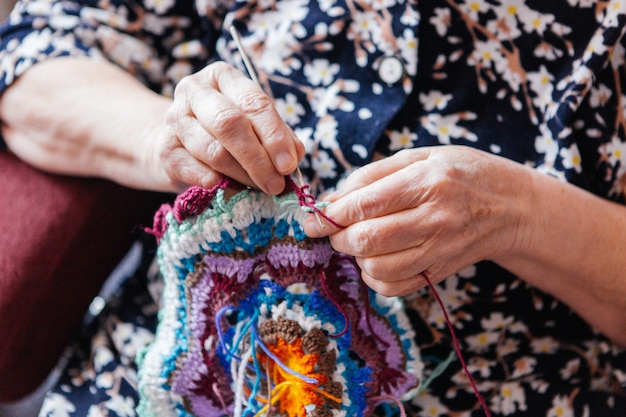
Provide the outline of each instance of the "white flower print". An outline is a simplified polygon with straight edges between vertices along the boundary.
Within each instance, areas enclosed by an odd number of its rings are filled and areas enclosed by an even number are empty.
[[[437,8],[434,10],[435,14],[428,22],[434,25],[436,29],[439,36],[446,36],[450,23],[451,16],[450,15],[450,10],[446,8]]]
[[[451,144],[450,138],[458,139],[462,138],[473,142],[478,139],[476,135],[464,128],[460,127],[457,123],[461,120],[472,120],[477,117],[474,113],[467,112],[462,114],[454,114],[446,116],[442,116],[438,114],[430,114],[423,118],[423,122],[424,126],[428,132],[437,137],[441,144]]]
[[[96,386],[100,388],[108,389],[112,387],[114,383],[115,378],[111,372],[104,372],[96,375]]]
[[[105,347],[98,347],[94,355],[94,366],[96,371],[100,371],[115,358],[109,349]]]
[[[500,412],[504,415],[512,415],[519,411],[526,411],[526,398],[524,390],[518,382],[511,382],[509,383],[504,383],[500,388]]]
[[[376,13],[372,12],[367,12],[362,11],[352,15],[353,20],[351,26],[352,35],[361,41],[371,41],[379,47],[381,47],[380,42],[382,41],[381,34],[381,28],[376,18]]]
[[[423,106],[426,111],[431,111],[435,109],[440,110],[445,109],[448,103],[452,98],[452,94],[443,94],[439,91],[433,91],[428,92],[428,94],[420,93],[419,98],[420,102]]]
[[[57,29],[70,30],[74,28],[80,24],[80,20],[78,17],[59,14],[57,15],[50,16],[49,25],[52,28]]]
[[[400,20],[401,23],[408,26],[416,26],[419,22],[419,13],[417,13],[415,9],[407,7],[405,11],[401,17]]]
[[[498,347],[497,351],[499,355],[500,356],[504,357],[510,354],[517,352],[519,348],[519,341],[516,339],[511,338],[507,338],[502,343],[498,345]]]
[[[301,116],[305,115],[305,110],[303,106],[299,103],[296,96],[291,93],[287,93],[284,99],[278,97],[275,101],[275,107],[278,112],[282,118],[286,123],[291,125],[295,125],[300,122]]]
[[[149,31],[158,35],[162,35],[169,27],[171,23],[169,19],[159,16],[152,14],[147,14],[144,18],[143,25],[145,29]]]
[[[169,80],[176,84],[184,77],[189,74],[191,68],[191,64],[184,60],[180,60],[182,61],[178,61],[168,68],[166,75]]]
[[[519,11],[519,5],[513,3],[511,4],[501,5],[493,8],[493,10],[498,17],[499,18],[490,20],[487,25],[487,29],[497,37],[500,41],[506,41],[518,38],[522,33],[517,24],[517,14]]]
[[[299,43],[292,32],[282,31],[284,32],[271,31],[263,42],[264,46],[262,55],[256,59],[256,63],[267,73],[272,73],[276,72],[285,75],[290,75],[293,71],[301,66],[301,62],[293,56],[293,50]]]
[[[613,137],[611,142],[607,143],[606,147],[606,151],[609,157],[609,163],[614,166],[616,165],[618,161],[621,161],[623,166],[626,159],[626,143],[622,141],[619,137]]]
[[[521,21],[526,32],[529,33],[535,32],[542,37],[546,29],[555,19],[554,15],[550,14],[539,13],[531,10],[527,8],[527,12],[519,15]]]
[[[500,43],[493,41],[488,41],[484,42],[476,42],[474,50],[468,60],[469,65],[474,65],[479,62],[483,68],[490,68],[493,62],[499,61],[501,62],[506,61],[500,50]]]
[[[327,88],[317,88],[313,90],[313,97],[309,104],[314,111],[316,116],[321,118],[327,115],[332,110],[337,108],[339,101],[339,89],[336,85],[332,85]]]
[[[578,148],[574,143],[568,148],[561,148],[559,154],[561,157],[564,168],[569,169],[574,169],[578,173],[582,172],[582,168],[581,164],[582,160]]]
[[[434,396],[424,392],[419,395],[414,401],[421,407],[421,411],[417,415],[420,417],[431,417],[448,416],[448,409]]]
[[[484,0],[469,0],[461,6],[468,14],[472,19],[477,21],[480,13],[484,13],[488,11],[490,7],[488,3]]]
[[[591,89],[590,92],[589,102],[591,106],[595,108],[605,106],[612,96],[612,90],[601,82],[598,86]]]
[[[573,6],[577,6],[583,8],[587,8],[591,7],[596,4],[596,0],[567,0],[568,3]]]
[[[106,417],[106,415],[102,410],[99,405],[95,404],[89,407],[87,417]]]
[[[290,26],[296,22],[302,22],[307,16],[309,12],[308,0],[290,0],[292,1],[278,2],[276,3],[277,13],[280,17],[280,21]]]
[[[406,126],[402,131],[392,131],[388,132],[390,140],[389,150],[396,151],[402,149],[409,148],[413,147],[413,143],[417,138],[417,134],[413,132]]]
[[[176,58],[188,58],[192,57],[201,56],[205,53],[206,50],[202,43],[197,40],[191,40],[193,41],[184,42],[174,47],[172,51],[172,55]],[[193,71],[192,69],[189,70]]]
[[[537,359],[534,357],[527,356],[519,359],[514,362],[513,373],[512,371],[511,377],[512,379],[519,378],[523,376],[531,374],[535,369],[537,365]]]
[[[280,15],[274,12],[267,12],[263,13],[252,13],[249,26],[250,28],[250,37],[258,42],[262,42],[267,36],[268,32],[272,29],[277,27],[280,23]]]
[[[129,357],[135,357],[139,351],[154,339],[154,335],[146,329],[134,326],[129,323],[120,323],[115,328],[112,335],[114,341],[120,352]]]
[[[592,39],[588,45],[583,56],[582,60],[586,62],[590,60],[593,54],[598,55],[603,55],[606,51],[606,46],[604,42],[604,37],[600,34],[596,34]]]
[[[417,62],[418,40],[415,36],[414,31],[407,29],[403,32],[403,36],[398,38],[397,41],[401,56],[406,62],[405,68],[407,73],[410,75],[415,75],[417,68]]]
[[[447,311],[451,312],[459,308],[459,307],[467,297],[466,292],[462,289],[457,289],[459,281],[458,277],[452,276],[447,279],[440,286],[438,290],[440,297]]]
[[[148,9],[152,9],[158,14],[163,14],[169,10],[175,3],[175,0],[145,0],[145,4]]]
[[[497,342],[500,336],[498,332],[488,332],[486,331],[467,337],[466,340],[469,350],[473,351],[478,353],[487,351],[491,346]]]
[[[50,393],[46,398],[40,411],[39,415],[43,417],[70,417],[70,413],[76,412],[75,406],[71,403],[63,396],[57,393]]]
[[[303,69],[305,75],[311,84],[311,85],[318,86],[322,85],[326,86],[332,83],[334,78],[339,71],[340,67],[339,64],[335,63],[331,64],[327,59],[314,59],[309,65],[305,65]]]
[[[557,48],[551,44],[543,40],[537,46],[534,51],[534,55],[539,58],[543,58],[547,60],[554,60],[561,57],[563,55],[563,51]]]
[[[473,278],[476,274],[476,266],[474,265],[470,265],[457,273],[458,276],[464,278]]]
[[[47,28],[39,32],[33,32],[27,35],[22,41],[19,51],[23,58],[36,58],[43,51],[49,47],[52,36],[51,30]]]
[[[499,330],[510,325],[513,321],[513,317],[504,317],[502,313],[498,312],[499,313],[493,313],[487,318],[481,320],[481,324],[485,329],[490,330]]]
[[[327,116],[322,119],[316,128],[314,134],[314,140],[320,144],[324,147],[328,149],[333,149],[338,148],[337,137],[337,128],[338,124],[336,119],[331,116]]]
[[[313,168],[321,178],[330,178],[336,176],[336,162],[324,151],[320,151],[317,155],[312,158],[312,162]]]
[[[104,403],[106,407],[110,410],[115,412],[121,417],[135,417],[135,405],[133,399],[129,397],[123,397],[120,395],[118,396],[113,396],[111,399]]]
[[[624,8],[624,4],[622,1],[614,0],[608,6],[605,10],[606,15],[603,21],[605,27],[613,27],[620,28],[620,21],[619,23],[620,16],[623,16]]]
[[[311,154],[313,151],[315,143],[312,137],[313,133],[313,129],[308,127],[306,128],[298,128],[294,129],[294,133],[296,136],[304,145],[306,154]]]
[[[573,411],[572,406],[569,400],[566,396],[557,395],[553,400],[551,409],[547,412],[547,417],[573,417],[574,415]]]
[[[565,380],[570,380],[573,375],[577,373],[580,368],[580,364],[581,364],[580,358],[576,358],[567,362],[566,366],[560,370],[560,374],[564,381]]]
[[[544,65],[539,67],[539,71],[527,73],[527,78],[529,82],[529,87],[531,91],[535,93],[535,97],[533,97],[533,104],[540,109],[546,109],[548,105],[552,102],[552,95],[554,88],[553,83],[554,76],[548,71]]]
[[[332,16],[331,12],[336,9],[340,9],[342,13],[343,12],[343,8],[336,6],[337,0],[319,0],[318,2],[320,10]]]
[[[553,164],[558,153],[558,145],[556,141],[553,137],[552,133],[545,124],[540,124],[539,129],[540,135],[535,138],[535,147],[536,151],[540,154],[545,154],[544,159],[548,164],[553,165]]]
[[[536,337],[531,343],[531,347],[533,352],[538,354],[542,353],[546,354],[555,352],[557,350],[558,346],[556,342],[553,338],[549,337]]]

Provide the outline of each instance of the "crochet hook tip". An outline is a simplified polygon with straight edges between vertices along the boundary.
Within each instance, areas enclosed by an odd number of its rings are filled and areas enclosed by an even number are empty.
[[[304,178],[301,170],[299,166],[297,166],[296,169],[297,176],[298,178],[298,182],[300,186],[303,186],[305,182],[304,183]],[[319,224],[324,230],[326,227],[319,214],[320,213],[314,212],[314,214]]]

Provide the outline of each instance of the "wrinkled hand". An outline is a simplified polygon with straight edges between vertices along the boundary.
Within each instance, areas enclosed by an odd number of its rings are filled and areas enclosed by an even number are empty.
[[[222,174],[271,194],[277,194],[284,189],[284,175],[291,174],[304,154],[304,147],[291,130],[283,121],[275,109],[271,100],[256,84],[235,68],[219,61],[208,66],[198,73],[185,77],[176,87],[173,103],[166,115],[166,135],[159,145],[160,160],[171,182],[181,191],[189,185],[197,185],[209,188],[214,185]]]
[[[382,161],[375,162],[356,171],[333,193],[325,198],[333,203],[324,211],[330,218],[346,228],[339,230],[328,224],[322,229],[314,218],[305,222],[305,232],[312,237],[330,236],[332,246],[337,250],[354,256],[362,270],[363,279],[372,289],[386,296],[407,295],[426,285],[423,272],[435,283],[478,261],[508,256],[515,246],[524,243],[529,210],[528,195],[531,189],[529,169],[511,161],[481,151],[459,146],[441,146],[403,151]]]

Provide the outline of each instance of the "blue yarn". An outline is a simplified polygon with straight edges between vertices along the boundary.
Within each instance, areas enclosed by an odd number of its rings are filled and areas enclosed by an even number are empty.
[[[279,366],[286,372],[301,379],[306,382],[317,385],[318,384],[318,380],[314,378],[308,377],[297,372],[288,367],[275,355],[267,348],[258,335],[255,328],[252,326],[252,333],[256,341],[265,353]]]
[[[367,394],[369,393],[370,389],[367,384],[372,381],[372,371],[371,367],[359,368],[353,361],[349,359],[343,361],[346,368],[345,379],[350,382],[346,384],[346,388],[352,401],[349,406],[342,405],[342,409],[347,410],[346,415],[352,416],[363,417],[367,402]],[[339,356],[348,357],[345,354]]]
[[[302,241],[306,239],[307,237],[300,225],[297,221],[293,220],[292,223],[292,227],[294,236],[297,240],[298,241]]]
[[[205,242],[210,247],[211,251],[219,253],[220,252],[228,254],[235,250],[235,246],[231,237],[226,231],[221,231],[220,235],[221,241],[219,242]]]
[[[277,238],[281,239],[284,237],[289,235],[290,228],[289,224],[286,220],[282,219],[280,219],[276,225],[274,232]]]
[[[255,222],[248,226],[248,238],[251,243],[252,241],[253,250],[257,247],[264,247],[270,242],[273,237],[273,231],[275,223],[274,219],[268,219],[261,222]]]
[[[303,309],[308,316],[312,316],[323,322],[331,323],[337,330],[337,332],[341,332],[346,325],[344,317],[336,306],[329,301],[323,291],[314,290],[303,305]],[[351,342],[351,336],[350,332],[351,324],[348,322],[348,331],[342,336],[338,338],[334,338],[340,350],[349,349]]]
[[[274,281],[262,280],[261,280],[258,285],[259,289],[259,292],[264,293],[265,291],[263,290],[267,289],[271,290],[272,293],[280,294],[281,297],[286,291],[284,287]]]
[[[224,334],[222,330],[221,321],[222,318],[225,313],[233,308],[232,306],[228,305],[221,308],[216,315],[215,322],[216,320],[216,328],[218,335],[219,340],[223,351],[226,355],[235,359],[241,362],[241,358],[234,354],[226,347]]]

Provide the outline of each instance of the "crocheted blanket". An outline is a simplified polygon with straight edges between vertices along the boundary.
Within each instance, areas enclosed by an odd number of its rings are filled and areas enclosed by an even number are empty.
[[[142,416],[254,416],[277,415],[292,417],[368,416],[384,401],[394,408],[396,403],[415,394],[421,379],[423,364],[401,299],[382,297],[368,289],[361,281],[359,268],[351,257],[333,250],[327,239],[311,239],[304,234],[301,225],[310,211],[317,209],[305,187],[299,187],[288,178],[286,190],[279,196],[270,196],[225,179],[213,189],[192,188],[177,198],[173,206],[166,205],[157,213],[152,231],[159,241],[158,260],[165,287],[155,340],[139,357],[139,387],[141,398],[137,413]]]

